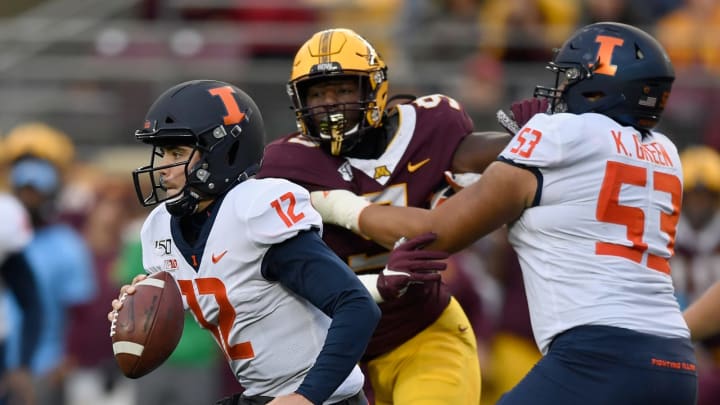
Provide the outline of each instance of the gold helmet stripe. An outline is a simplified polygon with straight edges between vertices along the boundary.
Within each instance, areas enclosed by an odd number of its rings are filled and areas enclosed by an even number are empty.
[[[320,47],[319,51],[320,59],[320,63],[325,63],[330,62],[330,54],[332,38],[334,30],[328,30],[323,32],[320,40]]]

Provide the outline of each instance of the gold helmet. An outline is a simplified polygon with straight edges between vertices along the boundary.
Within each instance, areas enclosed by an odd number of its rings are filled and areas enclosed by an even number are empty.
[[[353,148],[368,129],[380,127],[388,95],[387,68],[382,59],[368,41],[350,29],[336,28],[318,32],[302,45],[295,56],[290,79],[287,86],[287,90],[292,102],[300,132],[322,144],[330,144],[331,154],[338,155]],[[308,107],[306,101],[306,92],[309,85],[331,78],[358,78],[362,97],[357,102]],[[360,123],[348,122],[346,113],[361,112]]]
[[[705,146],[692,146],[685,149],[680,155],[683,172],[683,186],[684,190],[691,190],[699,188],[703,188],[713,192],[720,193],[720,154],[712,148]]]
[[[74,158],[74,147],[72,141],[65,133],[46,124],[38,122],[31,122],[16,126],[8,133],[4,140],[2,145],[4,154],[3,158],[10,162],[14,162],[25,157],[33,157],[46,160],[55,165],[57,169],[64,170],[71,164]]]

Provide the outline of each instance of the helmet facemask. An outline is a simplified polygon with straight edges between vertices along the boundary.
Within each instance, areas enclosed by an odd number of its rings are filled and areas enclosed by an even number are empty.
[[[377,108],[368,79],[365,75],[339,75],[310,78],[292,84],[291,96],[296,106],[296,113],[301,132],[318,143],[334,156],[342,155],[353,149],[360,141],[363,135],[372,127],[368,119],[373,120],[379,120],[382,112]],[[339,102],[327,104],[312,105],[308,102],[309,91],[313,85],[336,85],[341,86],[351,80],[357,80],[357,100],[353,101],[343,100]]]
[[[197,145],[189,145],[181,143],[174,144],[178,146],[184,145],[193,148],[186,160],[162,165],[159,160],[163,158],[162,148],[172,144],[168,142],[160,144],[153,144],[151,156],[149,165],[139,168],[133,172],[133,178],[137,195],[143,206],[152,206],[162,202],[167,202],[166,206],[171,215],[182,216],[192,214],[197,210],[199,202],[209,197],[192,185],[199,181],[190,179],[207,177],[207,171],[202,170],[202,159],[191,167],[190,165],[196,155],[203,156]],[[168,189],[160,172],[177,166],[183,166],[185,180],[184,185],[180,191],[172,194],[168,194]]]
[[[241,169],[235,167],[238,163],[243,164],[251,159],[242,159],[243,151],[238,150],[240,143],[237,138],[241,131],[237,125],[228,133],[222,125],[199,136],[196,144],[188,145],[187,140],[196,136],[188,134],[183,140],[178,141],[171,138],[160,138],[154,143],[150,164],[134,171],[133,176],[138,197],[144,206],[150,206],[166,201],[167,210],[174,216],[183,216],[195,213],[201,201],[212,199],[222,194],[236,184],[245,180],[254,174],[257,168],[257,163],[248,167],[238,175],[234,174]],[[185,184],[179,193],[167,194],[167,189],[160,171],[178,166],[184,166]],[[160,149],[169,146],[187,146],[192,148],[187,160],[158,166],[158,160],[164,156]],[[225,157],[219,161],[210,162],[207,157]],[[141,176],[146,176],[146,181],[141,180]]]
[[[383,60],[370,43],[352,30],[341,28],[334,28],[315,33],[296,53],[287,89],[295,113],[299,132],[320,145],[334,156],[345,155],[356,147],[371,129],[380,127],[387,102],[388,90],[387,67]],[[342,83],[354,83],[357,94],[352,98],[344,93],[336,93],[337,99],[316,97],[313,101],[313,95],[308,92],[311,86],[319,86],[311,91],[323,91],[322,86],[336,84],[342,90]]]
[[[593,73],[591,68],[580,64],[560,64],[553,62],[549,62],[546,68],[555,74],[555,78],[554,87],[536,86],[534,93],[534,97],[538,97],[547,98],[550,102],[549,113],[560,113],[568,111],[568,106],[565,100],[564,95],[568,88],[581,81],[592,77]]]

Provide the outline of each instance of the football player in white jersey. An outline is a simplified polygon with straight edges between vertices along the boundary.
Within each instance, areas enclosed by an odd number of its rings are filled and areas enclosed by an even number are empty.
[[[240,89],[224,82],[203,80],[181,83],[165,91],[149,109],[143,128],[136,132],[136,139],[153,146],[150,164],[133,172],[138,197],[145,206],[160,204],[152,211],[142,227],[143,266],[148,274],[168,270],[178,283],[185,305],[201,326],[211,332],[245,392],[222,400],[217,404],[366,404],[362,389],[364,380],[358,362],[380,317],[379,308],[354,274],[321,240],[321,217],[312,207],[306,190],[284,179],[253,179],[254,168],[261,160],[265,136],[262,116],[254,101]],[[134,293],[134,287],[124,285],[120,292]],[[122,306],[117,298],[112,304],[115,311]],[[137,276],[133,284],[147,276]]]
[[[42,313],[39,292],[35,278],[22,250],[32,238],[32,229],[29,218],[25,210],[16,198],[8,194],[0,193],[0,274],[4,287],[0,294],[0,386],[4,387],[0,396],[0,404],[11,403],[34,404],[35,393],[32,384],[32,375],[30,371],[30,362],[36,348],[42,328]],[[4,288],[7,288],[14,296],[23,313],[21,334],[22,338],[18,366],[11,369],[7,368],[5,356],[7,340],[10,326],[3,300]]]
[[[313,193],[313,202],[326,222],[344,225],[389,245],[397,238],[433,230],[438,238],[430,247],[455,252],[506,223],[509,228],[509,240],[519,256],[526,288],[534,336],[543,358],[519,384],[500,399],[499,404],[694,404],[696,399],[696,365],[689,332],[676,301],[668,263],[673,251],[682,194],[682,169],[676,146],[664,135],[653,130],[661,116],[674,80],[674,69],[662,46],[647,33],[626,24],[603,22],[582,27],[559,49],[549,67],[556,75],[555,87],[537,87],[535,95],[551,99],[551,114],[537,114],[524,125],[476,183],[464,189],[432,211],[368,204],[345,190]]]

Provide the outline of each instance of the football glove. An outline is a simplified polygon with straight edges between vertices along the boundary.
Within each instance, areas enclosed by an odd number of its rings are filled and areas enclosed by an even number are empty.
[[[404,295],[412,284],[439,284],[441,280],[440,271],[446,270],[447,264],[441,260],[448,259],[448,253],[440,251],[422,250],[423,247],[436,239],[436,233],[426,233],[407,240],[402,238],[396,242],[395,247],[391,252],[387,265],[377,278],[377,290],[384,301],[394,300]]]
[[[509,115],[502,110],[498,110],[496,116],[498,121],[511,135],[515,135],[536,113],[548,113],[549,105],[547,98],[530,98],[512,103],[510,108],[511,112]]]

